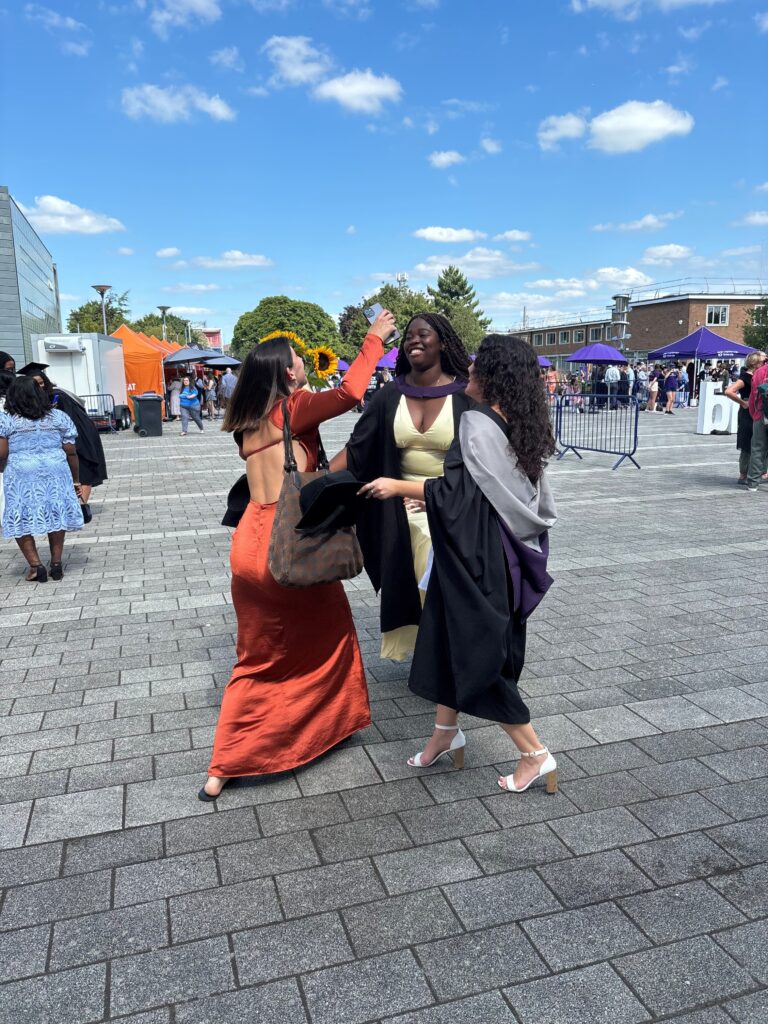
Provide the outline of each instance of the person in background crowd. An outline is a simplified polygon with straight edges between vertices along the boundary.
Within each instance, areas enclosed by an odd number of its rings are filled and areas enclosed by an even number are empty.
[[[5,505],[3,512],[2,527],[4,537],[15,539],[29,566],[27,582],[47,582],[49,570],[52,580],[63,579],[62,557],[66,531],[82,529],[83,519],[80,504],[79,468],[75,445],[77,434],[74,423],[63,411],[52,408],[48,392],[27,375],[13,381],[6,394],[4,412],[0,414],[0,468],[3,472]],[[36,547],[35,535],[48,534],[51,561],[48,571],[42,563]]]
[[[620,378],[617,387],[617,402],[620,407],[626,408],[629,403],[630,386],[629,379],[629,369],[628,365],[622,365],[619,369]]]
[[[219,417],[216,406],[217,386],[216,378],[213,374],[209,374],[205,381],[205,407],[208,420],[212,420]]]
[[[634,396],[636,392],[636,373],[634,367],[628,363],[626,368],[628,388],[628,395]]]
[[[739,452],[739,472],[738,485],[747,485],[747,476],[750,460],[753,426],[753,421],[750,412],[750,397],[754,372],[766,363],[767,355],[763,352],[755,352],[748,355],[738,380],[731,384],[725,391],[726,396],[739,405],[737,432],[737,448]]]
[[[320,424],[352,409],[360,398],[394,328],[394,317],[384,310],[370,328],[357,357],[345,375],[342,387],[313,393],[304,389],[306,374],[304,363],[286,338],[274,338],[257,345],[248,353],[222,429],[233,434],[246,465],[249,499],[231,542],[232,598],[237,620],[237,662],[225,690],[215,734],[208,779],[198,795],[203,802],[215,800],[231,777],[274,774],[300,767],[371,723],[365,673],[349,604],[342,581],[298,588],[282,587],[275,582],[268,565],[268,549],[284,475],[284,407],[288,413],[295,457],[301,472],[317,468]]]
[[[686,396],[686,404],[690,405],[690,395],[689,391],[690,381],[689,375],[685,366],[684,365],[679,367],[679,390],[683,392]]]
[[[331,460],[331,470],[348,468],[357,479],[367,481],[382,475],[416,481],[440,475],[446,453],[454,440],[461,415],[472,404],[465,394],[470,358],[463,344],[447,317],[432,312],[414,316],[403,331],[395,368],[395,379],[382,387],[368,403],[345,448]],[[365,503],[358,517],[357,532],[365,560],[365,568],[375,589],[380,592],[381,657],[402,662],[412,654],[420,619],[424,591],[419,586],[425,574],[431,547],[426,511],[421,503]]]
[[[552,366],[546,368],[545,381],[546,389],[551,399],[553,397],[557,394],[559,382],[559,376],[556,367]]]
[[[5,402],[5,397],[8,389],[13,382],[15,374],[0,368],[0,416],[4,410]],[[2,516],[4,508],[3,474],[0,472],[0,525],[2,522]],[[2,357],[5,353],[0,353],[0,366],[2,363]]]
[[[14,357],[6,352],[0,351],[0,371],[4,371],[15,375],[16,366]]]
[[[645,398],[645,394],[648,388],[649,378],[648,370],[644,364],[638,364],[636,370],[635,393]]]
[[[78,399],[65,390],[52,383],[44,371],[48,368],[47,364],[31,363],[19,370],[20,375],[31,376],[39,386],[45,390],[50,400],[52,408],[56,408],[68,415],[75,425],[77,434],[75,442],[79,468],[81,510],[86,524],[92,520],[92,514],[89,503],[93,487],[101,486],[108,477],[105,455],[99,431]]]
[[[237,383],[237,377],[228,366],[220,379],[218,391],[218,398],[220,410],[225,414]]]
[[[573,375],[568,378],[564,391],[566,398],[567,404],[582,414],[584,413],[584,404],[582,394],[582,386],[580,377]]]
[[[202,370],[197,376],[194,382],[195,387],[197,388],[201,411],[205,404],[205,381]]]
[[[656,404],[659,393],[660,381],[662,377],[661,367],[656,366],[649,372],[648,379],[648,397],[646,405],[646,411],[650,413],[656,412]]]
[[[666,406],[664,410],[666,414],[674,415],[673,410],[677,395],[679,383],[678,371],[676,365],[669,368],[664,375],[663,381],[666,398]]]
[[[764,362],[753,373],[749,405],[749,411],[753,421],[753,430],[751,444],[750,460],[747,475],[746,491],[753,493],[757,491],[760,483],[766,480],[766,472],[768,468],[768,431],[763,400],[763,396],[759,390],[761,385],[768,383],[768,362]]]
[[[381,478],[364,485],[360,493],[384,501],[390,497],[425,501],[434,542],[434,559],[408,687],[419,696],[436,704],[436,727],[425,748],[407,762],[413,768],[426,768],[450,751],[458,768],[463,766],[466,738],[458,723],[459,711],[500,724],[522,755],[514,773],[497,779],[501,789],[520,794],[539,778],[546,777],[548,792],[557,792],[556,761],[535,732],[517,684],[524,665],[527,618],[543,598],[552,581],[546,572],[549,531],[556,521],[556,510],[545,474],[546,460],[556,451],[545,393],[538,385],[537,359],[528,343],[516,336],[490,335],[483,340],[469,374],[468,396],[481,403],[464,413],[440,477],[418,482]]]
[[[182,388],[180,395],[181,427],[181,437],[187,436],[189,421],[191,417],[202,433],[203,427],[199,394],[199,389],[193,386],[189,377],[184,377],[182,381]]]
[[[615,365],[611,364],[605,369],[604,380],[608,397],[607,401],[609,409],[616,409],[618,404],[617,399],[618,387],[621,377],[619,369]]]
[[[689,394],[688,395],[688,405],[690,405],[693,398],[697,397],[696,391],[695,368],[695,364],[692,359],[686,366],[687,386]]]
[[[182,382],[180,378],[175,378],[170,382],[169,395],[169,411],[170,419],[174,420],[180,417],[181,410],[180,403],[180,394],[182,387]]]

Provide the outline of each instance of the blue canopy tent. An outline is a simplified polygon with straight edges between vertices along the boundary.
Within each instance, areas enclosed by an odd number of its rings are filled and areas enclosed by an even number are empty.
[[[659,359],[686,359],[703,360],[715,358],[744,358],[756,350],[749,347],[722,337],[702,326],[691,334],[687,336],[648,353],[648,360]]]

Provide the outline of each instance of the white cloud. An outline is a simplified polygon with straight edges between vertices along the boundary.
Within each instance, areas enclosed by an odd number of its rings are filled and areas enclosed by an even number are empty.
[[[415,266],[416,273],[428,275],[437,275],[449,265],[457,266],[471,279],[488,279],[507,276],[519,271],[537,269],[538,263],[513,263],[504,252],[484,247],[475,247],[462,256],[433,256]]]
[[[629,101],[594,118],[589,125],[590,137],[588,143],[589,147],[610,154],[637,152],[652,144],[670,136],[689,134],[695,124],[691,114],[676,109],[664,101],[658,100],[651,102]]]
[[[245,64],[241,56],[237,46],[228,46],[212,52],[209,56],[210,63],[217,67],[227,70],[241,72],[245,69]]]
[[[19,203],[19,207],[36,230],[48,234],[99,234],[125,230],[124,226],[118,219],[81,207],[76,204],[52,195],[35,196],[35,206],[26,207]]]
[[[234,249],[226,251],[219,257],[197,257],[192,260],[193,264],[211,269],[237,269],[251,267],[268,267],[273,265],[272,260],[260,254],[251,254]]]
[[[63,15],[47,7],[37,4],[28,4],[23,8],[26,18],[41,25],[45,31],[59,39],[60,48],[63,53],[74,56],[83,57],[87,56],[92,46],[92,40],[85,35],[90,32],[87,25],[69,16]]]
[[[460,153],[454,150],[448,150],[446,151],[436,151],[430,154],[428,158],[429,162],[433,168],[440,169],[445,169],[458,164],[464,163],[466,158]]]
[[[593,225],[591,230],[598,232],[617,230],[622,232],[645,231],[654,231],[663,229],[672,221],[682,217],[682,211],[657,214],[649,213],[635,220],[616,224],[610,222]]]
[[[351,236],[357,234],[357,227],[353,224],[349,224],[345,230],[346,234]]]
[[[363,20],[367,19],[372,13],[372,9],[370,5],[370,0],[322,0],[323,6],[337,14]]]
[[[150,26],[157,35],[164,39],[169,38],[171,28],[186,27],[196,22],[211,24],[221,17],[221,9],[218,0],[163,0],[154,7],[150,15]]]
[[[325,77],[334,65],[332,57],[324,50],[313,45],[311,38],[306,36],[273,36],[263,45],[262,50],[273,65],[275,70],[270,84],[281,86],[296,86],[312,84]]]
[[[613,15],[621,20],[630,21],[635,20],[647,9],[656,9],[666,13],[676,10],[693,6],[712,6],[725,0],[571,0],[571,5],[573,12],[580,13],[591,10],[600,10]]]
[[[762,247],[759,245],[752,245],[723,250],[722,255],[725,257],[739,257],[757,255],[762,251]]]
[[[598,281],[591,279],[581,279],[580,278],[564,278],[542,279],[526,282],[527,287],[535,288],[556,289],[578,292],[583,295],[587,289],[593,290],[598,287]]]
[[[531,239],[531,232],[517,229],[511,229],[495,235],[494,236],[494,241],[524,242]]]
[[[717,76],[710,90],[714,92],[721,90],[729,85],[729,81],[726,77],[722,76]]]
[[[492,155],[496,155],[502,152],[502,145],[499,140],[489,137],[483,137],[480,141],[480,145],[487,154]]]
[[[216,121],[234,121],[237,113],[218,95],[211,96],[195,86],[172,86],[162,87],[149,84],[122,89],[121,102],[123,112],[132,119],[137,120],[145,117],[163,123],[172,123],[191,120],[193,113],[198,112],[206,114]]]
[[[245,89],[246,94],[252,96],[259,98],[263,98],[270,95],[269,91],[265,86],[252,86]]]
[[[164,247],[157,250],[155,256],[163,259],[176,257],[180,255],[181,251],[179,248],[171,246],[172,247]]]
[[[675,63],[666,67],[664,70],[669,77],[671,81],[675,80],[690,73],[696,67],[691,59],[681,55],[679,55]]]
[[[424,127],[428,135],[432,135],[436,134],[440,126],[438,122],[434,119],[428,119],[425,123]]]
[[[711,26],[712,22],[708,20],[698,25],[693,25],[689,27],[678,26],[678,31],[679,35],[688,42],[697,42],[702,36]]]
[[[175,306],[171,307],[171,311],[174,315],[201,316],[209,315],[213,312],[210,308],[191,306],[185,306]]]
[[[457,119],[467,114],[484,112],[490,109],[490,104],[481,101],[465,100],[456,97],[442,101],[442,106],[446,108],[446,115],[451,119]]]
[[[127,256],[131,256],[135,254],[135,249],[128,247],[120,247],[116,250],[118,255]]]
[[[321,100],[333,100],[352,112],[373,115],[381,113],[386,102],[398,103],[402,96],[402,87],[397,80],[388,75],[375,75],[370,69],[362,70],[356,69],[348,73],[325,81],[316,86],[313,92],[314,97]]]
[[[537,137],[540,148],[545,151],[555,151],[559,149],[559,140],[564,139],[572,139],[581,138],[587,131],[587,121],[583,116],[573,113],[568,113],[564,115],[552,115],[545,118],[538,126]]]
[[[753,226],[764,227],[768,226],[768,211],[752,211],[746,215],[740,223],[741,224],[747,226]]]
[[[768,11],[764,12],[758,13],[755,16],[755,21],[760,32],[764,33],[768,32]]]
[[[293,6],[295,0],[249,0],[251,6],[259,13],[283,13]]]
[[[472,242],[486,238],[486,233],[466,228],[457,228],[433,226],[419,229],[413,232],[414,237],[437,243]]]
[[[677,261],[689,259],[693,255],[693,251],[690,247],[672,243],[654,246],[646,248],[643,258],[641,262],[646,265],[651,265],[668,266]]]
[[[598,283],[620,288],[632,288],[652,283],[652,278],[633,267],[622,268],[610,267],[605,267],[597,270],[594,275]]]
[[[756,186],[755,191],[760,192],[768,192],[768,181],[765,182],[760,184],[761,185]]]
[[[165,287],[161,290],[168,293],[207,293],[221,290],[221,286],[217,284],[193,283],[188,283],[182,282],[172,286]]]

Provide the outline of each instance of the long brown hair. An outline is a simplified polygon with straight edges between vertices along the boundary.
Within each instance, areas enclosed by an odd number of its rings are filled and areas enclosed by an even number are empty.
[[[271,411],[278,399],[287,397],[290,393],[285,372],[293,366],[293,351],[287,338],[280,337],[256,345],[248,354],[240,369],[238,381],[229,403],[221,430],[228,432],[240,432],[258,428]]]

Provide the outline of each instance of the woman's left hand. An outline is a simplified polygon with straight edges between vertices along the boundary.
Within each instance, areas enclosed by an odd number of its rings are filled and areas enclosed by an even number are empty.
[[[397,486],[399,481],[389,478],[381,477],[363,486],[358,493],[359,496],[363,496],[367,498],[375,498],[380,500],[384,500],[398,496]]]

